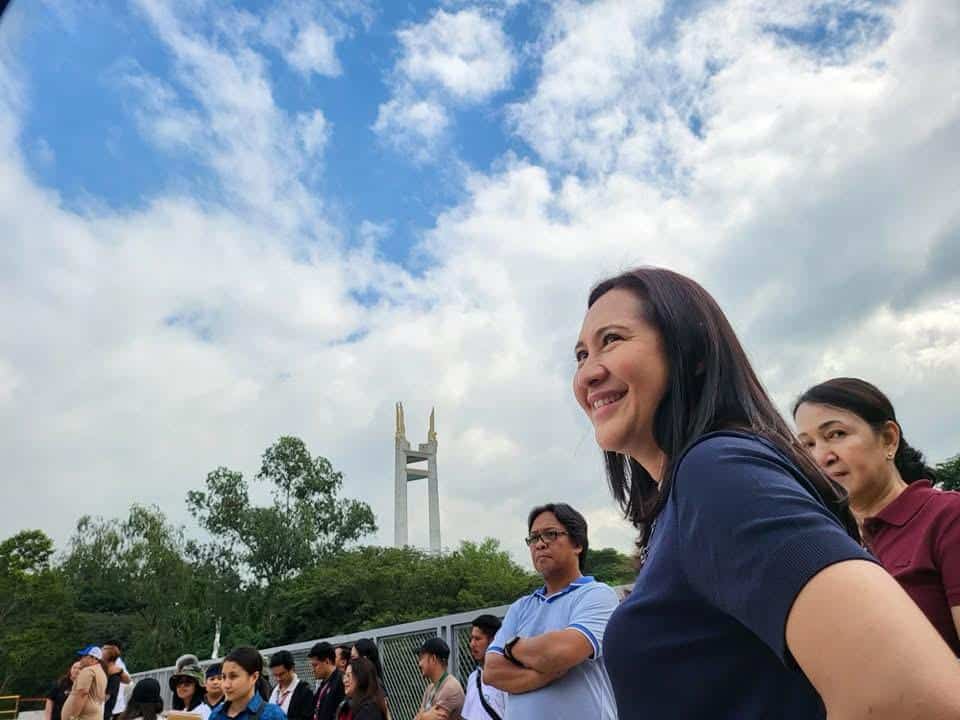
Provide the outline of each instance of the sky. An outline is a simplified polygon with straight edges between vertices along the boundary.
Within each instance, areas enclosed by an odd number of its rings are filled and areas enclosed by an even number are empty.
[[[396,1],[14,0],[0,23],[0,443],[3,535],[40,527],[63,549],[81,514],[122,518],[132,502],[152,503],[193,532],[183,499],[220,465],[255,475],[263,450],[283,435],[297,435],[344,474],[343,495],[369,501],[381,527],[373,542],[393,541],[394,404],[404,402],[409,441],[426,442],[429,409],[436,408],[443,545],[493,536],[522,561],[526,512],[543,501],[570,501],[589,518],[592,545],[629,550],[634,534],[611,501],[591,427],[572,398],[573,348],[592,284],[641,263],[670,267],[698,279],[727,311],[765,385],[783,410],[810,384],[841,374],[868,378],[892,397],[907,439],[936,462],[960,452],[960,44],[960,4],[937,0],[556,0]],[[426,492],[422,482],[410,487],[410,541],[427,545]]]

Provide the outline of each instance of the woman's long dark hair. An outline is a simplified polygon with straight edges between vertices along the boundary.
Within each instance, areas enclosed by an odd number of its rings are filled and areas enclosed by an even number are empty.
[[[937,478],[935,470],[926,464],[923,454],[911,446],[906,440],[892,404],[888,397],[874,385],[859,378],[837,377],[826,381],[810,388],[799,397],[793,407],[794,416],[801,404],[806,403],[831,406],[853,413],[865,421],[877,432],[881,431],[887,422],[894,422],[900,431],[900,440],[894,458],[895,465],[904,481],[908,484],[925,478],[936,484]]]
[[[120,716],[120,720],[135,720],[138,718],[143,718],[143,720],[156,720],[161,714],[163,710],[163,702],[162,701],[151,703],[142,703],[134,701],[130,701],[124,711]]]
[[[185,711],[189,712],[196,708],[203,702],[205,690],[195,678],[190,678],[193,682],[194,689],[188,706],[174,691],[171,705],[173,710]]]
[[[350,702],[351,707],[355,709],[368,702],[374,703],[378,708],[385,719],[387,715],[386,703],[374,662],[364,656],[352,660],[349,664],[352,673],[355,690]]]
[[[695,281],[675,272],[661,268],[641,267],[608,279],[595,286],[589,295],[588,308],[614,288],[631,291],[640,301],[644,320],[659,332],[668,368],[668,385],[653,419],[653,438],[666,457],[662,481],[658,484],[641,464],[629,456],[610,451],[603,452],[611,492],[629,521],[642,532],[637,544],[641,550],[648,542],[652,523],[663,508],[672,485],[676,461],[704,434],[725,429],[749,431],[771,442],[794,463],[855,540],[861,539],[844,489],[825,475],[801,445],[770,399],[756,375],[730,323],[712,296]]]
[[[354,646],[359,656],[370,660],[374,667],[379,681],[382,685],[384,679],[383,670],[378,647],[373,639],[367,638],[362,638],[357,640]]]

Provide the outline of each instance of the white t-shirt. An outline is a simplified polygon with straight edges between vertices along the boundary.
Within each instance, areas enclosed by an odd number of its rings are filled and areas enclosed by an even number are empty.
[[[477,684],[477,678],[480,668],[476,668],[470,675],[465,688],[466,695],[461,714],[464,720],[491,720],[491,716],[486,712],[480,699]],[[483,696],[489,706],[502,718],[506,718],[506,693],[483,682],[481,678]]]
[[[300,681],[296,673],[292,673],[292,680],[285,690],[281,690],[279,684],[274,687],[268,702],[274,704],[278,705],[283,709],[284,713],[288,713],[289,704],[297,685]]]
[[[120,683],[118,691],[118,695],[114,706],[112,712],[115,715],[119,715],[125,710],[127,703],[127,697],[132,685],[131,683]],[[118,658],[116,661],[117,666],[125,672],[128,672],[127,668],[122,658]]]

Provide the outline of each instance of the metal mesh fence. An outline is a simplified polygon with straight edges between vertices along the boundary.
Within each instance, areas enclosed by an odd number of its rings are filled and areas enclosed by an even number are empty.
[[[425,684],[418,669],[416,651],[428,637],[442,636],[451,648],[450,669],[465,687],[466,680],[475,665],[469,650],[469,637],[472,619],[478,615],[488,613],[503,618],[508,605],[462,613],[323,639],[335,646],[342,643],[352,643],[362,637],[371,638],[377,643],[384,669],[391,720],[411,720],[418,710]],[[261,650],[267,658],[282,648],[293,653],[297,675],[313,687],[315,680],[306,654],[318,639]],[[152,677],[159,681],[166,708],[170,706],[172,695],[167,684],[174,668],[168,667],[133,674],[134,682],[145,677]],[[203,660],[201,665],[206,666],[215,660]]]
[[[437,629],[430,629],[419,632],[383,638],[379,642],[380,657],[383,665],[391,717],[396,719],[411,718],[417,713],[426,684],[421,675],[417,663],[417,651],[428,638],[437,636]]]

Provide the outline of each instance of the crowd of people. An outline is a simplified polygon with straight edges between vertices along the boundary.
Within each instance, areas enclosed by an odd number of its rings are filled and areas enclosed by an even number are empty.
[[[512,603],[503,620],[484,614],[473,621],[469,648],[478,665],[463,685],[449,669],[450,649],[441,637],[427,639],[415,655],[426,685],[415,720],[623,720],[727,718],[945,720],[960,716],[960,494],[936,489],[936,473],[907,441],[889,398],[869,381],[853,378],[832,378],[801,393],[793,409],[795,432],[780,415],[758,379],[732,327],[713,298],[692,279],[660,268],[640,268],[603,281],[592,290],[576,347],[573,395],[593,424],[613,498],[638,531],[636,583],[623,601],[612,588],[583,573],[590,546],[586,518],[566,502],[533,507],[526,520],[526,545],[544,586]],[[347,647],[318,642],[308,653],[315,686],[297,677],[291,653],[279,651],[265,661],[254,647],[240,647],[204,671],[194,656],[181,657],[171,680],[175,709],[205,720],[388,720],[391,708],[377,645],[367,638]],[[163,708],[156,680],[138,681],[124,707],[122,686],[129,681],[117,643],[86,648],[49,695],[47,720],[153,720]]]

